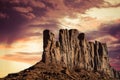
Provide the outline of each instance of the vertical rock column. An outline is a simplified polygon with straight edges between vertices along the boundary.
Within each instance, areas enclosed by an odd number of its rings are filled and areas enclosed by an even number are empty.
[[[81,55],[80,57],[81,51],[81,49],[80,48],[78,36],[79,34],[78,30],[74,29],[70,29],[72,30],[69,30],[69,37],[70,35],[69,39],[70,43],[69,41],[70,47],[70,53],[71,61],[70,65],[71,63],[71,68],[80,68],[79,63],[80,65],[80,61]]]
[[[55,38],[53,32],[52,34],[49,30],[45,30],[43,33],[43,42],[44,40],[43,47],[44,51],[42,57],[42,61],[46,63],[51,63],[56,61],[55,58],[55,53],[54,49],[56,46]]]
[[[110,70],[109,65],[110,67],[109,62],[108,55],[107,48],[106,44],[101,43],[97,41],[95,43],[95,55],[94,59],[95,63],[94,61],[95,64],[94,68],[96,69],[94,70],[101,71],[107,73],[108,73],[108,70]]]
[[[91,69],[91,64],[90,63],[91,59],[90,54],[90,47],[87,41],[84,33],[80,33],[82,34],[79,34],[78,39],[79,37],[80,42],[81,54],[80,52],[81,56],[80,67],[85,69],[89,69],[87,70]]]
[[[70,69],[74,69],[72,68],[75,67],[77,64],[78,66],[79,61],[78,63],[79,59],[78,60],[79,56],[78,53],[79,55],[79,49],[80,51],[79,47],[79,43],[78,36],[79,32],[75,29],[67,30],[68,29],[63,30],[65,29],[61,29],[59,33],[59,40],[60,44],[61,58],[63,60],[61,60],[63,63],[64,64]]]
[[[101,59],[101,70],[107,73],[108,73],[108,70],[110,70],[109,67],[110,66],[109,62],[108,53],[107,46],[108,45],[104,44],[101,43],[102,52],[98,54],[102,54],[101,57],[102,61]]]
[[[49,63],[60,64],[61,60],[60,48],[60,44],[59,41],[56,41],[55,38],[54,34],[48,30],[45,30],[43,33],[43,49],[44,49],[42,57],[42,61],[45,63]]]
[[[61,64],[69,65],[68,64],[68,57],[67,59],[69,52],[69,46],[68,42],[69,44],[68,38],[69,40],[69,35],[68,30],[62,30],[62,28],[59,32],[59,38],[60,46],[61,60]]]
[[[94,50],[95,51],[94,45],[96,45],[92,42],[89,42],[89,46],[90,50],[89,48],[90,56],[90,70],[94,70],[94,64],[95,66],[94,60],[95,54]]]
[[[94,51],[95,49],[94,53],[95,51],[94,61],[95,65],[94,66],[94,70],[99,71],[100,71],[101,61],[100,62],[99,51],[99,47],[100,43],[96,41],[95,44],[94,48],[95,47]]]

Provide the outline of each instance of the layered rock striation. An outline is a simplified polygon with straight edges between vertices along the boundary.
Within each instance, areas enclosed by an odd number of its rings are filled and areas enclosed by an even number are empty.
[[[107,47],[105,43],[97,42],[99,41],[92,42],[88,42],[86,38],[84,33],[79,33],[79,31],[75,29],[68,30],[66,29],[61,29],[59,32],[59,40],[57,40],[55,39],[55,35],[51,32],[49,30],[45,30],[43,33],[43,40],[44,45],[43,47],[44,49],[42,57],[42,62],[46,63],[47,64],[59,64],[63,66],[64,67],[68,68],[69,72],[70,71],[76,70],[83,69],[91,71],[97,71],[102,73],[103,74],[107,74],[112,77],[116,77],[119,78],[120,76],[118,72],[111,68],[110,64],[109,63],[108,52]]]

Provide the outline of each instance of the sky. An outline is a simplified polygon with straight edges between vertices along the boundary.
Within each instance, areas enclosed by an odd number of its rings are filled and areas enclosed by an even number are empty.
[[[0,0],[0,60],[22,62],[27,64],[32,65],[41,60],[41,57],[43,49],[43,39],[42,41],[43,35],[43,30],[48,29],[52,31],[53,33],[57,35],[59,29],[78,29],[80,33],[81,32],[85,32],[86,36],[89,41],[96,41],[94,40],[100,41],[104,43],[107,43],[109,55],[110,64],[117,70],[120,70],[120,0]],[[3,64],[3,61],[0,61],[0,64]],[[10,66],[10,64],[8,61],[7,64],[8,62]]]

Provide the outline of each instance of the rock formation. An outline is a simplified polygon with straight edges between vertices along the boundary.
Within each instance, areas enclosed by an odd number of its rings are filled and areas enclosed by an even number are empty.
[[[101,43],[97,41],[94,42],[96,43],[90,42],[88,42],[86,38],[84,33],[79,33],[78,30],[74,29],[69,30],[65,29],[61,29],[59,32],[59,40],[57,41],[56,42],[55,37],[53,33],[48,30],[45,30],[43,33],[44,49],[42,59],[42,61],[48,64],[48,63],[61,64],[63,66],[68,68],[69,70],[70,71],[78,69],[83,69],[93,71],[98,71],[102,73],[106,73],[110,75],[112,77],[118,77],[118,73],[113,69],[111,67],[109,63],[108,53],[107,46],[105,43]]]
[[[110,66],[109,61],[108,55],[107,46],[105,43],[97,42],[99,41],[92,42],[88,42],[86,38],[84,33],[79,33],[78,30],[74,29],[69,30],[65,29],[61,29],[59,32],[59,36],[58,40],[56,39],[54,34],[48,30],[45,30],[43,33],[43,51],[42,60],[36,64],[29,68],[25,70],[18,73],[12,74],[10,74],[3,79],[1,80],[120,80],[120,73],[116,71]]]

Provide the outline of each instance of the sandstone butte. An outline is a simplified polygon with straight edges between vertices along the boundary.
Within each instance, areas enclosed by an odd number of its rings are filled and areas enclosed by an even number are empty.
[[[108,52],[106,43],[102,43],[97,41],[93,42],[91,42],[87,41],[87,40],[84,33],[79,33],[79,31],[75,29],[68,30],[66,29],[60,29],[59,32],[59,39],[57,40],[52,32],[48,30],[44,30],[43,35],[43,51],[42,60],[37,63],[31,67],[22,71],[18,72],[20,73],[15,73],[7,75],[6,77],[1,79],[2,80],[120,80],[120,72],[119,72],[115,70],[110,66],[109,61]]]

